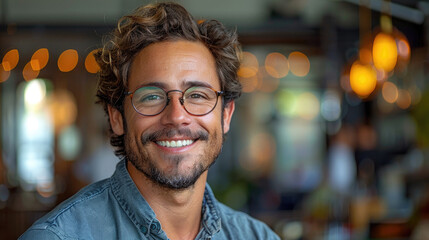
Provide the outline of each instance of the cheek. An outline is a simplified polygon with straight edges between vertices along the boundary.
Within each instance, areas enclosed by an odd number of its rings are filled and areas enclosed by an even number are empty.
[[[147,131],[152,129],[156,129],[156,125],[161,120],[157,117],[145,117],[137,113],[131,106],[130,110],[129,107],[125,113],[125,119],[127,127],[126,131],[127,131],[128,134],[140,137],[143,133]]]
[[[213,131],[215,130],[217,134],[219,132],[223,132],[220,130],[222,126],[221,122],[222,120],[221,109],[215,109],[213,112],[205,116],[200,117],[199,125],[206,129],[207,130],[212,134],[216,133]]]

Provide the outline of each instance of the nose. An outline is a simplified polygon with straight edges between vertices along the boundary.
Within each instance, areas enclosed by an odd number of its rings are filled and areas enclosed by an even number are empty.
[[[177,127],[185,125],[189,125],[191,121],[191,115],[187,113],[187,112],[184,108],[182,101],[183,101],[180,92],[170,92],[169,97],[170,95],[168,104],[164,110],[161,114],[161,123],[164,125],[170,125],[176,127]]]

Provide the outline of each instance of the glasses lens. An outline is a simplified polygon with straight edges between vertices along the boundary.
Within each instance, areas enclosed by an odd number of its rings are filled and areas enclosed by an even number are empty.
[[[149,87],[142,87],[136,90],[133,95],[132,102],[135,109],[140,113],[144,115],[155,115],[161,112],[166,105],[167,97],[164,90],[160,88],[147,86]]]
[[[185,91],[183,98],[184,104],[185,109],[190,113],[196,115],[203,115],[208,113],[213,110],[217,103],[217,93],[213,90],[209,88],[203,87],[191,87]]]

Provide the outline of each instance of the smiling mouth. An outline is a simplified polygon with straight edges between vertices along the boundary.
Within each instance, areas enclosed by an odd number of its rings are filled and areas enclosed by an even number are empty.
[[[184,147],[190,145],[194,143],[194,140],[186,139],[188,140],[181,140],[161,141],[156,141],[156,145],[157,144],[164,147],[171,148],[175,148]]]

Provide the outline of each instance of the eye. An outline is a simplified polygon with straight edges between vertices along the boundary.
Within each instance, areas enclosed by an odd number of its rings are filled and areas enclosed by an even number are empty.
[[[185,99],[194,100],[207,100],[213,98],[213,92],[209,89],[201,87],[195,87],[188,89],[185,93]]]
[[[148,94],[141,96],[138,101],[144,103],[150,102],[159,101],[163,100],[164,98],[162,95],[158,94]]]
[[[206,99],[208,98],[207,95],[201,92],[192,92],[189,96],[188,94],[188,98],[197,99],[201,98]]]
[[[149,96],[145,96],[142,100],[143,101],[151,101],[158,100],[162,99],[162,97],[158,95],[147,95]]]

